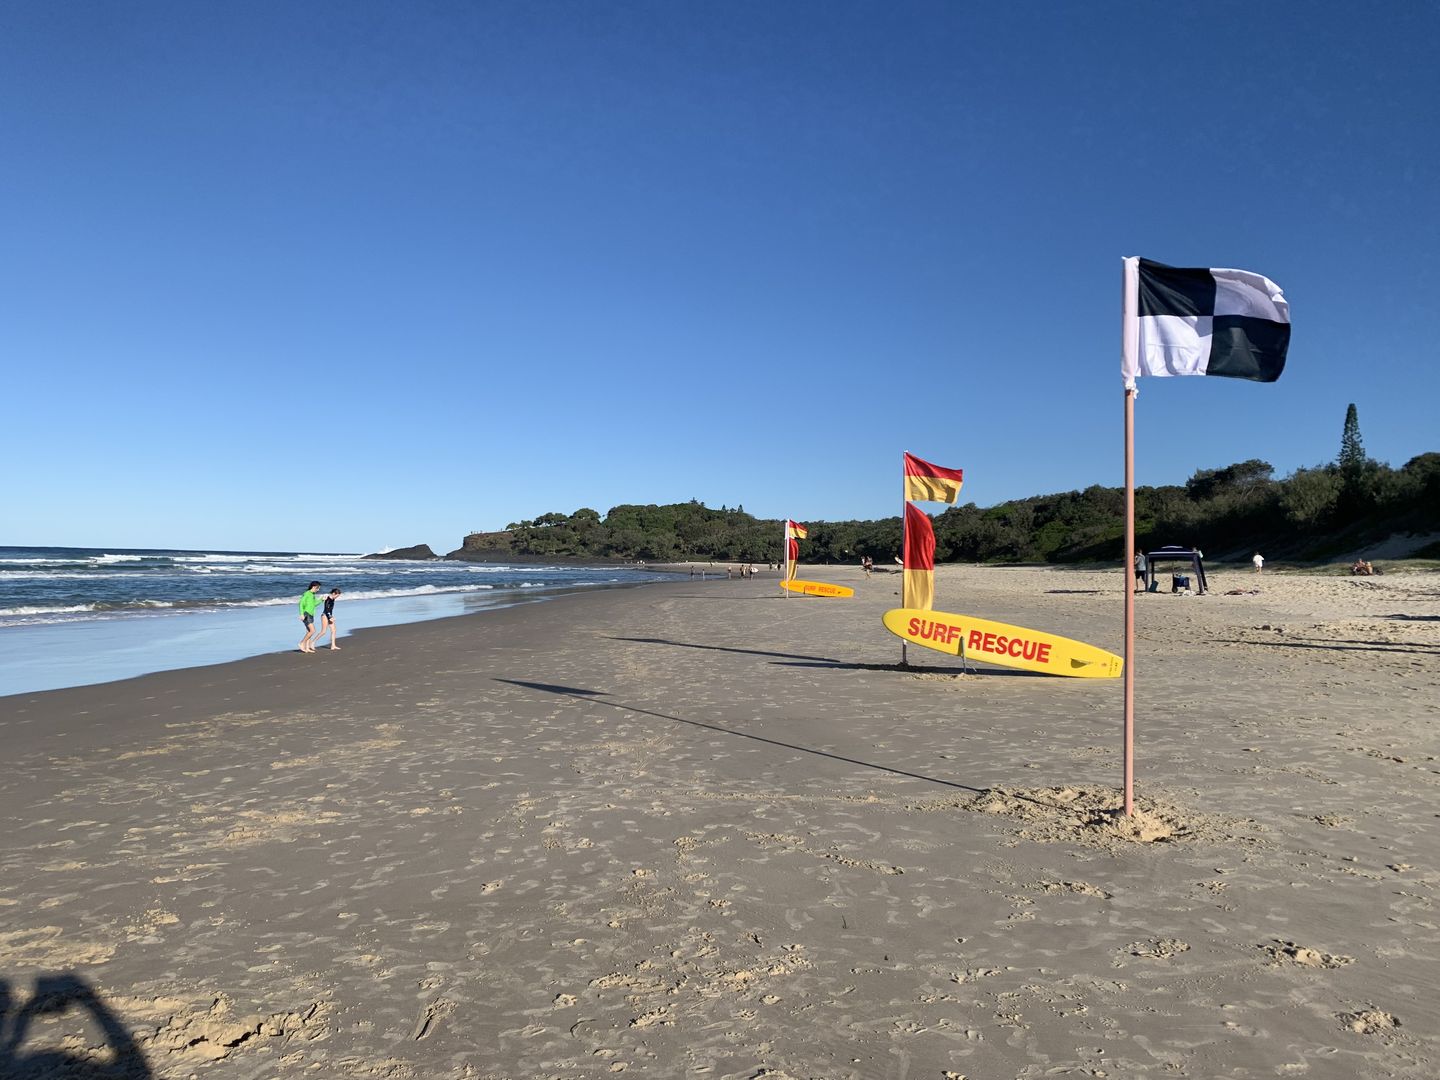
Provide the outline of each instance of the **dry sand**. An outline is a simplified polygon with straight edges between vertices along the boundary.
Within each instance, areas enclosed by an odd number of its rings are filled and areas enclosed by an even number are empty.
[[[1138,821],[1117,821],[1121,682],[1036,677],[911,649],[911,672],[878,618],[897,601],[898,575],[816,567],[805,575],[856,586],[854,600],[781,598],[773,576],[603,591],[485,615],[361,632],[338,654],[285,654],[95,687],[0,699],[0,982],[0,1076],[171,1077],[878,1077],[1433,1077],[1440,1074],[1440,738],[1440,574],[1353,579],[1214,571],[1211,596],[1138,599]],[[1122,576],[1075,570],[943,568],[937,605],[1119,647]]]

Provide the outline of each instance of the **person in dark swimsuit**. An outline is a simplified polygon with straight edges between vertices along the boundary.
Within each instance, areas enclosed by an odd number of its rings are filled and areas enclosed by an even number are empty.
[[[334,588],[324,600],[320,624],[320,632],[316,638],[317,645],[328,629],[330,636],[330,648],[334,651],[340,651],[336,641],[337,630],[334,615],[334,608],[336,600],[341,594],[342,590]]]

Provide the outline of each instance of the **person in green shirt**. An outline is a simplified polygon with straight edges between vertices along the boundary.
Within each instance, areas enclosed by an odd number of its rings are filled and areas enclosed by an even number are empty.
[[[316,635],[315,618],[319,591],[323,584],[318,581],[312,581],[299,600],[299,612],[301,621],[305,628],[305,633],[299,645],[299,650],[303,653],[315,653],[312,642]]]

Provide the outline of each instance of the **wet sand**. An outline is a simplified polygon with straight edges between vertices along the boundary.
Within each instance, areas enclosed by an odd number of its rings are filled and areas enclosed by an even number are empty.
[[[1121,682],[1044,678],[911,650],[908,671],[878,617],[897,602],[899,575],[807,567],[804,576],[855,586],[853,600],[782,598],[773,575],[598,592],[487,614],[358,632],[336,654],[282,654],[97,686],[0,699],[0,983],[0,1076],[215,1077],[971,1077],[1434,1077],[1440,1048],[1440,574],[1348,579],[1213,570],[1209,597],[1141,596],[1137,671],[1139,826],[1117,821]],[[1028,625],[1119,650],[1122,575],[1063,570],[942,568],[936,607]]]

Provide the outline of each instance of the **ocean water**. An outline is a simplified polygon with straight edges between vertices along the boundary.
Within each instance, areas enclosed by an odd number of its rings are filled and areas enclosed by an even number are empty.
[[[221,662],[295,647],[300,637],[297,600],[312,579],[342,591],[335,615],[342,634],[352,629],[445,617],[544,598],[558,591],[668,579],[670,575],[637,567],[518,566],[444,561],[372,560],[349,554],[0,547],[0,695],[109,681],[162,670]]]

